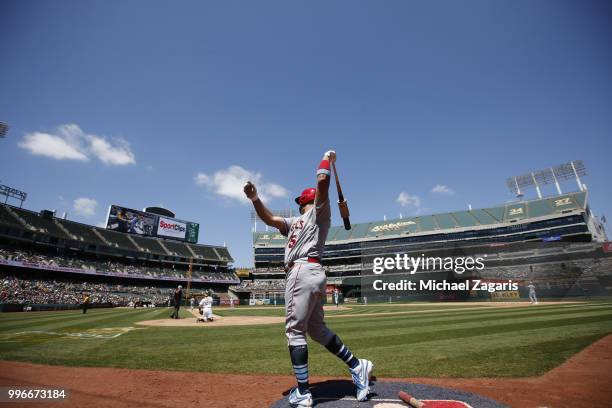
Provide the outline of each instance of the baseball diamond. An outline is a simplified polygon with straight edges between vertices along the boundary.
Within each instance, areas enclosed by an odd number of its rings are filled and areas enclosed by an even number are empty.
[[[356,343],[355,352],[369,352],[379,365],[371,392],[381,394],[381,385],[394,378],[410,379],[398,387],[409,391],[403,384],[427,383],[457,390],[466,390],[510,406],[526,399],[534,403],[554,406],[564,392],[554,393],[555,387],[567,388],[566,403],[579,403],[579,394],[572,396],[572,388],[578,387],[592,396],[592,406],[607,406],[610,379],[607,364],[612,345],[612,314],[612,302],[594,301],[590,302],[545,302],[535,308],[519,303],[426,304],[352,305],[336,311],[331,306],[326,313],[331,324],[344,339]],[[180,320],[168,319],[168,308],[137,309],[127,308],[90,310],[86,315],[69,311],[0,314],[0,359],[34,364],[0,363],[4,373],[0,378],[0,386],[18,383],[57,384],[55,377],[83,393],[76,400],[64,402],[69,406],[95,402],[95,406],[104,406],[102,394],[95,392],[86,384],[66,378],[75,378],[71,367],[108,367],[108,369],[92,368],[86,377],[101,375],[107,381],[120,381],[125,384],[116,388],[120,396],[134,393],[145,402],[154,395],[161,406],[175,406],[175,399],[168,394],[145,394],[153,391],[136,391],[143,381],[159,381],[192,396],[189,401],[206,401],[217,397],[216,404],[223,405],[224,399],[210,390],[202,389],[194,395],[188,391],[200,381],[212,381],[220,387],[231,387],[222,376],[247,375],[239,380],[241,384],[255,381],[250,375],[266,374],[253,383],[270,390],[258,406],[273,405],[291,385],[291,367],[283,351],[282,320],[246,325],[215,325],[227,318],[282,318],[283,309],[270,306],[218,310],[219,319],[212,323],[196,324],[194,315],[182,307]],[[351,383],[342,365],[322,347],[314,345],[310,351],[314,388],[322,381],[338,380],[344,393],[349,391]],[[189,326],[142,326],[138,323],[147,320],[165,320],[178,324],[189,321]],[[131,406],[124,397],[113,401],[114,406]],[[219,373],[199,380],[197,375],[202,372]],[[427,398],[431,394],[412,392],[418,397]],[[522,389],[530,391],[508,393],[509,389]],[[202,359],[202,349],[211,351]],[[162,373],[169,369],[169,378]]]

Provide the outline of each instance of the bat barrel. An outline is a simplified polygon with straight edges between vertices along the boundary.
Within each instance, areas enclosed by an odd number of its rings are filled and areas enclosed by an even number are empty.
[[[347,203],[344,199],[344,201],[338,201],[339,211],[344,223],[344,226],[346,230],[351,230],[350,215]]]
[[[340,184],[335,164],[335,162],[332,162],[333,173],[334,173],[338,195],[338,199],[339,197],[338,203],[340,214],[343,220],[345,230],[351,230],[350,216],[348,206],[346,201],[344,198]]]

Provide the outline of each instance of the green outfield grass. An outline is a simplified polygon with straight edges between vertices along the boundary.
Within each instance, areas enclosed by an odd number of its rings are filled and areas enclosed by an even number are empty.
[[[497,308],[486,303],[481,306],[454,304],[381,305],[351,306],[350,310],[333,310],[326,312],[328,325],[335,330],[355,354],[375,361],[377,375],[401,377],[418,376],[434,377],[529,376],[542,374],[598,339],[612,333],[612,302],[592,302],[586,303]],[[283,327],[279,324],[231,327],[141,327],[134,325],[137,321],[167,318],[171,311],[166,308],[151,309],[92,309],[85,315],[75,311],[0,314],[0,359],[72,366],[97,366],[238,373],[291,374]],[[310,342],[311,373],[322,375],[346,375],[345,365],[316,343]],[[283,316],[283,308],[263,307],[259,309],[214,309],[218,315],[260,315]],[[183,309],[180,314],[185,318],[194,318],[189,312]]]

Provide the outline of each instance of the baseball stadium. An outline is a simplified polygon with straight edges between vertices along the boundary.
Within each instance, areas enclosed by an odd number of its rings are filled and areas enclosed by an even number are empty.
[[[0,407],[127,408],[507,408],[612,407],[612,266],[610,162],[612,147],[612,1],[608,0],[319,1],[2,0],[0,8]]]
[[[612,247],[598,218],[591,213],[586,190],[530,200],[521,200],[487,208],[356,224],[348,231],[341,225],[331,227],[322,261],[327,277],[324,305],[327,321],[357,353],[366,355],[377,363],[370,404],[393,403],[399,391],[413,393],[433,407],[437,400],[453,400],[459,406],[552,406],[578,400],[587,392],[595,406],[603,406],[610,374],[607,360],[612,344],[612,307]],[[110,211],[106,228],[71,221],[45,210],[39,213],[5,203],[0,206],[0,264],[2,276],[0,335],[3,382],[68,388],[70,406],[132,406],[137,399],[143,406],[178,406],[195,402],[207,406],[281,406],[292,379],[283,341],[285,274],[283,259],[287,237],[270,231],[252,233],[254,269],[235,269],[229,248],[145,235],[141,227],[130,233]],[[441,269],[400,275],[413,280],[446,279],[458,282],[477,278],[485,282],[517,281],[517,290],[493,291],[420,290],[402,294],[368,292],[364,279],[373,276],[373,258],[404,253],[434,254],[452,257],[479,254],[487,257],[484,270],[460,274]],[[351,383],[342,377],[345,370],[320,346],[314,345],[310,351],[315,403],[321,406],[350,406]],[[172,212],[149,209],[143,213],[123,208],[127,224],[131,218],[175,216]],[[201,319],[200,300],[211,294],[214,311],[212,320]],[[176,287],[186,290],[179,301],[178,318],[169,318],[176,308]],[[239,384],[244,390],[229,403],[225,397]],[[530,301],[528,282],[537,287],[537,302]],[[18,192],[3,185],[3,191],[15,198]],[[256,401],[249,395],[258,389]]]

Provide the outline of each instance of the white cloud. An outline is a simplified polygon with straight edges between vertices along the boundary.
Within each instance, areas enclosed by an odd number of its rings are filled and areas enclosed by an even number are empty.
[[[445,195],[454,195],[454,190],[446,185],[438,184],[432,188],[431,192],[434,193]]]
[[[31,154],[47,156],[59,160],[63,160],[64,159],[86,161],[90,159],[87,156],[76,148],[70,145],[66,140],[51,134],[36,132],[27,134],[24,137],[18,144],[18,146],[29,151]]]
[[[196,185],[205,187],[210,191],[218,195],[228,198],[237,200],[244,203],[248,202],[243,191],[244,184],[248,181],[253,182],[257,188],[259,197],[265,201],[275,198],[283,198],[289,196],[289,191],[280,185],[265,181],[261,173],[248,170],[236,165],[234,165],[224,170],[218,170],[212,174],[198,173],[194,178]]]
[[[122,165],[135,164],[135,156],[131,150],[128,142],[120,138],[109,139],[102,136],[84,133],[77,124],[66,124],[58,127],[55,133],[46,133],[36,132],[27,134],[17,145],[35,155],[45,156],[58,160],[72,160],[87,161],[95,157],[107,165]]]
[[[419,197],[415,195],[411,195],[408,193],[402,190],[396,200],[402,207],[406,207],[411,206],[417,208],[421,206],[421,201]]]
[[[85,198],[83,197],[75,199],[73,203],[73,207],[75,211],[78,215],[90,216],[95,214],[98,204],[96,200],[89,198]]]
[[[90,148],[91,152],[100,160],[106,164],[113,165],[120,165],[135,164],[135,157],[131,150],[128,142],[122,139],[114,139],[114,145],[104,138],[95,137],[91,137],[90,142],[91,143]]]

